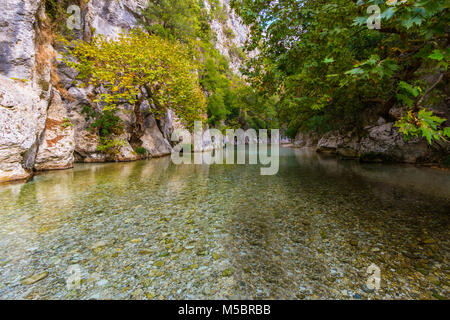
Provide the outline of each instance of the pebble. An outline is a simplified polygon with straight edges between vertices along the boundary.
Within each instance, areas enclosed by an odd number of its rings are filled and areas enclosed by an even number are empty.
[[[358,299],[435,299],[446,298],[448,287],[446,272],[449,268],[446,242],[449,201],[433,192],[431,198],[406,187],[397,188],[395,193],[377,178],[377,171],[385,172],[381,164],[366,170],[364,165],[314,160],[312,168],[301,154],[297,157],[282,158],[290,164],[288,169],[282,165],[277,177],[260,177],[258,166],[190,166],[174,167],[164,158],[143,162],[76,166],[73,171],[61,172],[38,177],[30,184],[19,185],[23,190],[16,196],[0,186],[0,201],[8,214],[0,215],[0,229],[4,231],[0,239],[0,290],[3,299],[130,299],[188,299],[228,299],[235,297],[242,299]],[[363,290],[367,277],[366,270],[373,263],[381,268],[382,290]],[[65,281],[69,275],[67,268],[74,263],[81,265],[82,287],[68,293]],[[353,164],[357,169],[358,179],[340,175],[353,169]],[[24,214],[34,217],[31,224],[23,224]],[[42,271],[48,272],[47,280],[37,280]],[[390,165],[389,170],[398,182],[395,167]],[[49,227],[47,232],[39,234],[39,242],[35,241],[36,233]],[[22,281],[36,285],[19,285]]]
[[[46,278],[49,274],[48,272],[41,272],[43,273],[35,274],[29,277],[22,280],[21,281],[22,284],[25,285],[30,285],[42,280]]]

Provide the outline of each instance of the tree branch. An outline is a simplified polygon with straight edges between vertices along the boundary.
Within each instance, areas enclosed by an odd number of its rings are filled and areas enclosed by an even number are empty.
[[[444,77],[444,73],[441,73],[438,79],[431,87],[427,89],[423,95],[416,104],[414,109],[417,110],[418,110],[421,105],[425,99],[431,92],[431,91],[435,89],[438,84],[442,81]]]

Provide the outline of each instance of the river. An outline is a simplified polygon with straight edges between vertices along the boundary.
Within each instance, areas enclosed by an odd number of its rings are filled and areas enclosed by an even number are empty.
[[[448,170],[425,168],[395,164],[366,164],[320,156],[308,149],[280,148],[280,172],[273,176],[261,176],[259,165],[173,165],[170,157],[130,163],[77,164],[74,169],[40,174],[27,183],[0,185],[0,299],[420,299],[449,299],[449,260],[450,174]],[[366,268],[379,269],[380,286],[373,288],[366,282],[371,275]]]

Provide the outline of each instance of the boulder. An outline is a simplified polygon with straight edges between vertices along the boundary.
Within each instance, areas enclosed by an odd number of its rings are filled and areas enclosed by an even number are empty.
[[[41,90],[29,83],[10,79],[0,75],[0,182],[10,181],[24,179],[28,178],[32,175],[32,171],[40,137],[44,129],[48,102],[40,98]]]
[[[336,154],[337,152],[338,147],[342,144],[343,139],[341,134],[336,131],[332,131],[334,132],[329,132],[324,135],[318,142],[317,147],[317,152],[322,153],[327,153]]]
[[[61,169],[65,169],[73,167],[74,157],[75,141],[74,126],[68,117],[66,108],[62,101],[58,91],[53,90],[53,97],[49,108],[47,114],[44,133],[39,146],[35,162],[35,169],[39,171],[46,170]]]
[[[294,147],[300,148],[305,147],[312,147],[316,146],[319,140],[319,136],[315,133],[306,133],[298,132],[295,138],[293,143]]]
[[[367,135],[361,139],[360,148],[360,155],[362,160],[371,161],[381,161],[386,160],[413,163],[420,162],[426,159],[430,156],[430,149],[425,140],[419,138],[406,142],[402,136],[394,126],[394,123],[387,123],[382,125],[372,127],[367,130]]]
[[[165,139],[158,126],[154,114],[149,114],[144,121],[144,135],[140,139],[142,143],[142,147],[145,148],[152,157],[159,157],[171,154],[172,148],[169,142]]]

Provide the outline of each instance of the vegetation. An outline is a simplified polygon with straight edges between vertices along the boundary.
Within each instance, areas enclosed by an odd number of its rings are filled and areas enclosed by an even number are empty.
[[[251,28],[251,36],[245,48],[247,52],[257,49],[259,54],[248,61],[242,78],[231,71],[229,58],[222,55],[214,46],[215,36],[210,27],[212,20],[227,21],[227,10],[216,0],[210,1],[210,11],[201,0],[152,0],[142,14],[141,25],[145,31],[138,29],[113,41],[97,36],[88,43],[81,41],[67,42],[67,57],[76,56],[77,62],[66,59],[67,64],[78,70],[81,85],[90,84],[104,89],[95,101],[103,111],[86,111],[86,115],[92,120],[91,130],[98,132],[108,146],[113,144],[114,138],[122,131],[120,118],[115,114],[117,105],[125,103],[136,105],[148,98],[152,113],[159,117],[170,107],[190,126],[194,120],[206,119],[210,125],[222,129],[229,127],[264,128],[287,126],[287,135],[294,136],[299,130],[322,132],[344,127],[359,127],[364,124],[360,116],[371,112],[389,119],[391,107],[400,106],[404,116],[395,124],[407,139],[423,136],[431,143],[436,140],[447,139],[450,135],[446,120],[435,114],[433,108],[446,98],[445,85],[448,81],[448,64],[450,53],[446,28],[448,24],[448,3],[427,0],[411,1],[279,0],[233,0],[232,5],[236,11]],[[380,29],[369,29],[367,7],[376,4],[380,9]],[[241,49],[230,43],[229,52],[231,57],[246,60],[246,55]],[[49,0],[47,11],[56,16],[58,12]],[[228,39],[232,40],[233,32],[224,26]]]
[[[247,50],[259,49],[259,56],[249,61],[245,73],[252,84],[262,93],[270,96],[275,94],[280,97],[279,117],[282,122],[287,122],[291,135],[299,129],[306,131],[325,131],[348,125],[358,126],[362,123],[361,116],[370,109],[389,119],[389,110],[394,106],[402,106],[406,115],[395,124],[407,138],[421,135],[431,142],[449,137],[449,129],[444,127],[445,120],[433,114],[430,108],[446,98],[444,84],[448,82],[448,66],[449,56],[447,27],[449,23],[449,3],[445,1],[394,1],[371,0],[367,1],[327,0],[305,0],[301,1],[285,0],[235,0],[231,3],[243,19],[252,28]],[[369,29],[367,25],[368,18],[367,9],[370,5],[378,5],[381,13],[381,29]]]
[[[78,71],[78,86],[92,85],[102,89],[94,101],[98,107],[86,106],[83,111],[90,124],[89,129],[101,137],[100,151],[116,152],[121,144],[114,138],[121,134],[123,127],[120,119],[116,114],[118,104],[140,105],[146,98],[157,118],[162,115],[171,107],[189,128],[195,120],[207,120],[210,125],[222,129],[230,127],[246,127],[267,128],[276,122],[275,99],[267,99],[251,87],[229,68],[229,58],[221,54],[215,47],[215,36],[210,27],[213,18],[225,23],[228,12],[217,0],[210,1],[210,10],[205,9],[203,0],[151,0],[148,7],[142,13],[141,25],[144,31],[137,29],[114,40],[107,39],[101,36],[93,37],[89,42],[64,40],[66,46],[65,63]],[[48,0],[47,10],[52,19],[56,19],[62,12],[58,2]],[[229,52],[232,57],[244,60],[245,56],[240,48],[230,44]],[[233,36],[232,31],[224,27],[230,40]]]
[[[204,40],[208,40],[209,34],[209,25],[206,19],[206,12],[198,0],[150,0],[147,9],[143,11],[143,18],[141,22],[145,29],[152,34],[158,35],[163,38],[181,41],[185,43],[191,44],[196,41],[197,37]]]
[[[177,40],[184,44],[193,55],[198,67],[198,71],[200,79],[200,84],[207,97],[207,112],[209,125],[223,129],[234,126],[252,126],[256,124],[260,127],[268,127],[265,117],[265,112],[261,115],[256,109],[261,109],[254,97],[256,93],[237,75],[230,70],[229,59],[221,54],[214,46],[215,36],[210,27],[211,21],[215,19],[223,23],[227,20],[228,13],[225,8],[216,0],[209,1],[211,8],[209,13],[204,6],[204,2],[199,0],[153,0],[143,13],[144,19],[140,22],[149,33],[171,40]],[[245,57],[241,49],[231,44],[229,50],[230,55],[243,61]],[[230,40],[234,35],[230,28],[224,27],[224,31]],[[270,106],[265,102],[265,106],[272,110],[275,106]],[[257,99],[265,100],[261,96]]]
[[[197,65],[192,61],[186,48],[179,43],[163,39],[157,36],[147,34],[139,30],[135,30],[128,35],[122,35],[116,40],[108,40],[101,36],[94,37],[91,42],[77,41],[68,44],[65,63],[79,72],[80,86],[89,85],[103,88],[102,93],[93,101],[102,107],[102,112],[90,111],[86,110],[86,115],[95,119],[91,127],[97,130],[101,137],[107,137],[120,132],[120,120],[115,114],[117,105],[125,103],[133,105],[142,103],[144,99],[148,99],[154,113],[158,116],[164,114],[168,108],[172,108],[189,126],[201,118],[204,111],[205,101],[196,73]],[[76,62],[68,58],[70,56],[76,57]]]

